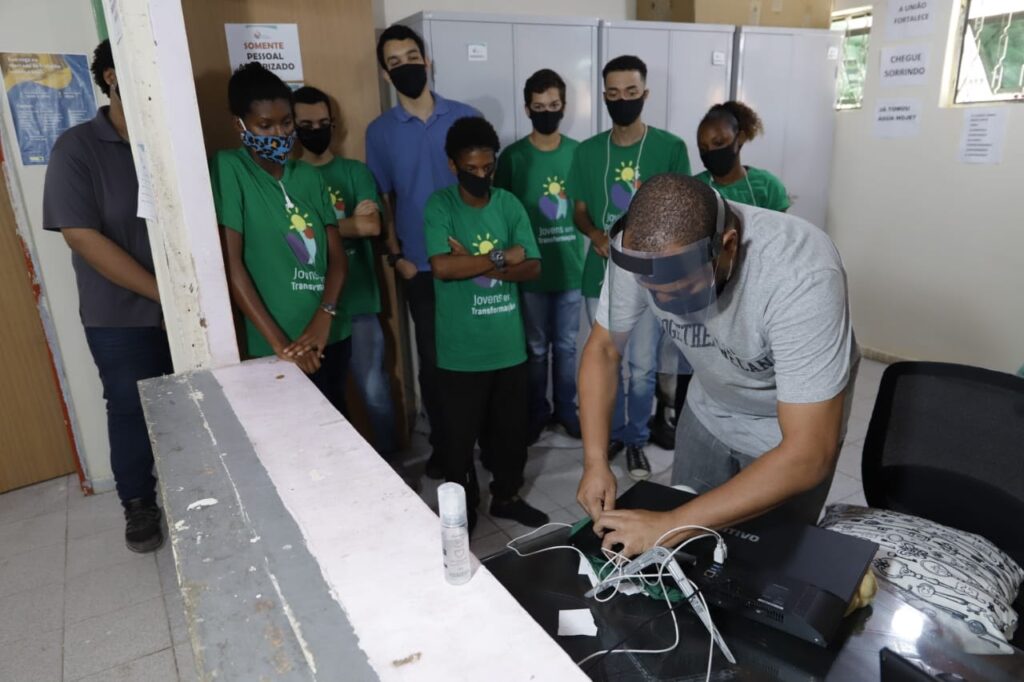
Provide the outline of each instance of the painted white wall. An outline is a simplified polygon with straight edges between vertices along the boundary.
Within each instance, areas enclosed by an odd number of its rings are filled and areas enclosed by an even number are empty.
[[[548,0],[520,0],[513,4],[503,0],[436,0],[427,4],[414,0],[374,0],[374,13],[375,25],[379,28],[384,28],[394,22],[424,10],[478,12],[509,14],[597,17],[608,20],[623,20],[635,18],[635,0],[559,0],[555,2]]]
[[[1020,259],[1024,249],[1024,223],[1018,206],[1024,167],[1024,105],[1010,103],[990,105],[1007,109],[1009,117],[1003,163],[990,166],[960,164],[957,156],[966,106],[950,107],[943,100],[943,84],[955,77],[955,59],[946,58],[957,44],[958,2],[948,2],[948,15],[937,17],[934,34],[924,39],[888,40],[885,36],[886,1],[875,2],[864,105],[860,110],[838,112],[827,228],[840,249],[848,273],[855,329],[862,346],[909,359],[957,362],[1013,372],[1024,363],[1024,272]],[[929,43],[932,72],[926,85],[881,89],[878,77],[880,51],[885,45]],[[873,111],[878,98],[918,97],[922,104],[921,135],[907,139],[880,139],[873,136]],[[855,7],[865,2],[836,3]]]
[[[62,360],[68,401],[77,437],[77,446],[87,477],[97,491],[113,488],[102,387],[85,339],[79,316],[77,291],[68,248],[59,234],[44,232],[42,228],[42,199],[46,166],[21,166],[19,151],[12,142],[16,139],[5,94],[2,102],[5,152],[9,166],[14,172],[15,196],[19,193],[28,222],[28,231],[23,236],[36,257],[44,293],[44,304],[48,306],[53,322],[59,353]],[[34,0],[30,2],[0,2],[0,50],[12,52],[72,53],[90,55],[99,41],[90,0]],[[97,102],[106,104],[106,99],[97,91]]]

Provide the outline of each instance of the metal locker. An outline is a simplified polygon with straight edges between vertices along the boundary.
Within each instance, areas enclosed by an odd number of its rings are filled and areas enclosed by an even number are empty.
[[[765,134],[743,149],[743,163],[766,169],[778,176],[786,186],[792,204],[789,211],[825,229],[835,118],[834,104],[836,71],[842,35],[828,30],[749,27],[739,27],[736,32],[733,98],[751,106],[762,118]]]
[[[684,140],[689,151],[691,166],[695,173],[703,169],[697,149],[696,130],[698,123],[711,105],[727,100],[731,91],[734,27],[729,25],[626,21],[627,22],[602,22],[601,69],[611,58],[630,53],[641,58],[648,66],[647,84],[650,93],[642,115],[647,123],[674,133]],[[611,123],[602,104],[601,130],[609,129]]]
[[[567,110],[563,132],[581,140],[593,134],[595,127],[595,62],[597,54],[597,18],[541,17],[450,12],[423,12],[399,21],[423,35],[433,67],[433,86],[439,94],[474,106],[495,126],[503,147],[529,133],[532,128],[523,109],[523,86],[527,77],[540,68],[551,68],[559,72],[567,84]]]

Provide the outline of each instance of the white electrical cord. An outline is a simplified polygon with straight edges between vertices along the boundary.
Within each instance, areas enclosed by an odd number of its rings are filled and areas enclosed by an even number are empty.
[[[646,585],[653,586],[655,582],[648,582],[648,578],[656,578],[672,617],[675,636],[673,644],[665,648],[656,650],[626,649],[600,650],[575,662],[579,666],[599,656],[623,653],[646,654],[668,653],[679,645],[680,635],[677,617],[664,583],[666,569],[677,553],[690,543],[703,538],[713,537],[717,540],[714,556],[715,563],[724,563],[727,554],[724,540],[718,532],[704,526],[686,525],[671,529],[660,536],[653,545],[658,546],[667,537],[681,530],[701,530],[700,534],[690,538],[679,544],[659,566],[657,574],[622,575],[621,571],[629,560],[620,553],[602,547],[602,551],[609,560],[597,572],[602,584],[613,582],[612,594],[603,600],[596,593],[593,598],[601,603],[607,603],[619,593],[619,586],[622,582],[639,580]],[[505,546],[523,558],[558,549],[570,549],[579,554],[584,561],[589,561],[587,555],[572,545],[561,545],[545,548],[524,554],[515,546],[519,541],[529,537],[549,526],[573,528],[569,523],[551,522],[509,541]],[[711,621],[708,664],[705,682],[710,680],[716,636],[721,637],[716,625]],[[710,614],[706,601],[701,591],[686,578],[706,612]],[[611,565],[613,570],[602,579],[600,575]]]

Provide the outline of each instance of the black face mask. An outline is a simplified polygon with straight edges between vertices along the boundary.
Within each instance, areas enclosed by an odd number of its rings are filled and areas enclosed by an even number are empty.
[[[731,172],[739,155],[738,147],[735,150],[733,144],[722,148],[706,151],[700,151],[700,157],[703,164],[713,177],[722,177]]]
[[[491,185],[492,174],[483,177],[458,169],[457,176],[460,186],[473,196],[480,199],[487,197],[490,191]]]
[[[564,114],[564,110],[554,111],[538,111],[530,110],[529,115],[534,128],[540,135],[549,135],[557,131]]]
[[[409,98],[416,98],[422,93],[427,81],[426,64],[408,63],[394,67],[388,71],[392,83],[398,92]]]
[[[331,140],[332,132],[330,125],[314,129],[310,128],[296,128],[297,135],[304,148],[317,155],[322,154],[329,146]]]
[[[641,114],[644,104],[644,98],[642,96],[635,99],[629,100],[624,99],[612,100],[605,99],[606,107],[611,118],[614,123],[619,126],[627,126],[633,123]]]

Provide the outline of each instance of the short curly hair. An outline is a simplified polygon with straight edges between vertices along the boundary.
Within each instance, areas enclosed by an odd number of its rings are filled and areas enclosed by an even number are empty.
[[[110,87],[104,79],[104,74],[106,70],[115,68],[109,39],[105,39],[95,48],[90,68],[94,81],[104,95],[109,97],[110,93]]]
[[[482,117],[463,117],[454,122],[447,134],[445,146],[446,155],[455,162],[463,152],[476,149],[492,149],[496,157],[500,149],[500,144],[498,136],[492,125]]]

